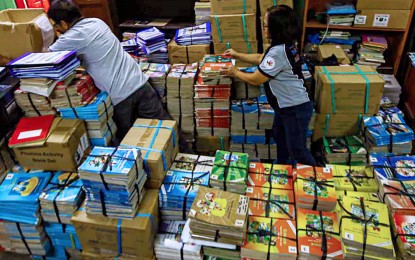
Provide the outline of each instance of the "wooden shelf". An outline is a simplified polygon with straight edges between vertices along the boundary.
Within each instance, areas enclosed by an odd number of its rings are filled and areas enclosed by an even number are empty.
[[[346,30],[365,31],[373,31],[392,32],[405,32],[405,29],[397,29],[383,28],[369,27],[365,27],[345,26],[341,26],[329,25],[329,31],[330,29],[341,30]],[[326,29],[328,24],[324,24],[314,20],[312,20],[305,23],[305,27],[311,29]]]
[[[194,23],[186,22],[181,22],[172,20],[165,25],[161,26],[156,26],[152,24],[151,25],[151,20],[147,23],[139,23],[138,21],[134,20],[128,20],[118,26],[121,28],[126,29],[135,29],[135,30],[139,29],[143,29],[151,27],[157,27],[158,29],[167,30],[175,30],[183,28],[188,27],[194,26]]]

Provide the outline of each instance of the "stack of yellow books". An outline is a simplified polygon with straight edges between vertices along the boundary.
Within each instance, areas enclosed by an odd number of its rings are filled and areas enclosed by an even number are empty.
[[[378,188],[372,172],[371,168],[363,166],[351,166],[333,165],[329,165],[332,169],[334,178],[334,182],[336,190],[354,191],[369,192],[377,192]]]

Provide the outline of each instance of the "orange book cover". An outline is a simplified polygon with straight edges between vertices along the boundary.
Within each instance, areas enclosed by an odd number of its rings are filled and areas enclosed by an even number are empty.
[[[268,217],[284,219],[295,219],[295,212],[294,195],[292,191],[286,190],[272,189],[261,187],[248,187],[246,191],[246,196],[250,198],[249,205],[249,215],[254,216]],[[268,215],[266,214],[268,209]]]
[[[271,187],[277,189],[282,189],[291,190],[293,189],[292,172],[292,166],[288,165],[282,165],[251,162],[249,167],[248,186],[261,187]]]

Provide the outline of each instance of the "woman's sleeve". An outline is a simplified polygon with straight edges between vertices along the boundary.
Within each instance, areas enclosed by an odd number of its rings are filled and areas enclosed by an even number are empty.
[[[285,51],[283,46],[274,46],[273,48],[269,49],[269,51],[265,54],[263,59],[260,64],[258,69],[262,74],[271,79],[275,78],[283,69],[286,65],[286,56]]]

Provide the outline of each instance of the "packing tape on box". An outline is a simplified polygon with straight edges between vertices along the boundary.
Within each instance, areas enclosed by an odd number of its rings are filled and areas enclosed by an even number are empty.
[[[248,33],[246,21],[245,14],[243,14],[241,15],[244,34],[244,41],[247,43],[248,47],[248,52],[251,53],[252,53],[252,48],[251,44],[248,40]],[[218,33],[219,40],[222,44],[224,42],[222,32],[220,26],[219,19],[217,15],[215,15],[214,18]],[[227,47],[229,45],[230,47],[230,43],[228,42],[226,43]],[[246,8],[246,2],[245,4],[245,10]]]
[[[333,114],[337,113],[335,97],[335,83],[332,77],[332,75],[361,75],[364,79],[366,83],[364,113],[367,114],[368,112],[369,107],[370,85],[370,81],[367,77],[367,75],[378,75],[378,73],[376,72],[363,72],[360,67],[356,64],[354,67],[356,68],[357,72],[330,72],[328,71],[326,66],[322,66],[323,72],[318,72],[318,74],[325,74],[329,80],[330,81],[331,89],[331,96],[332,110]]]

